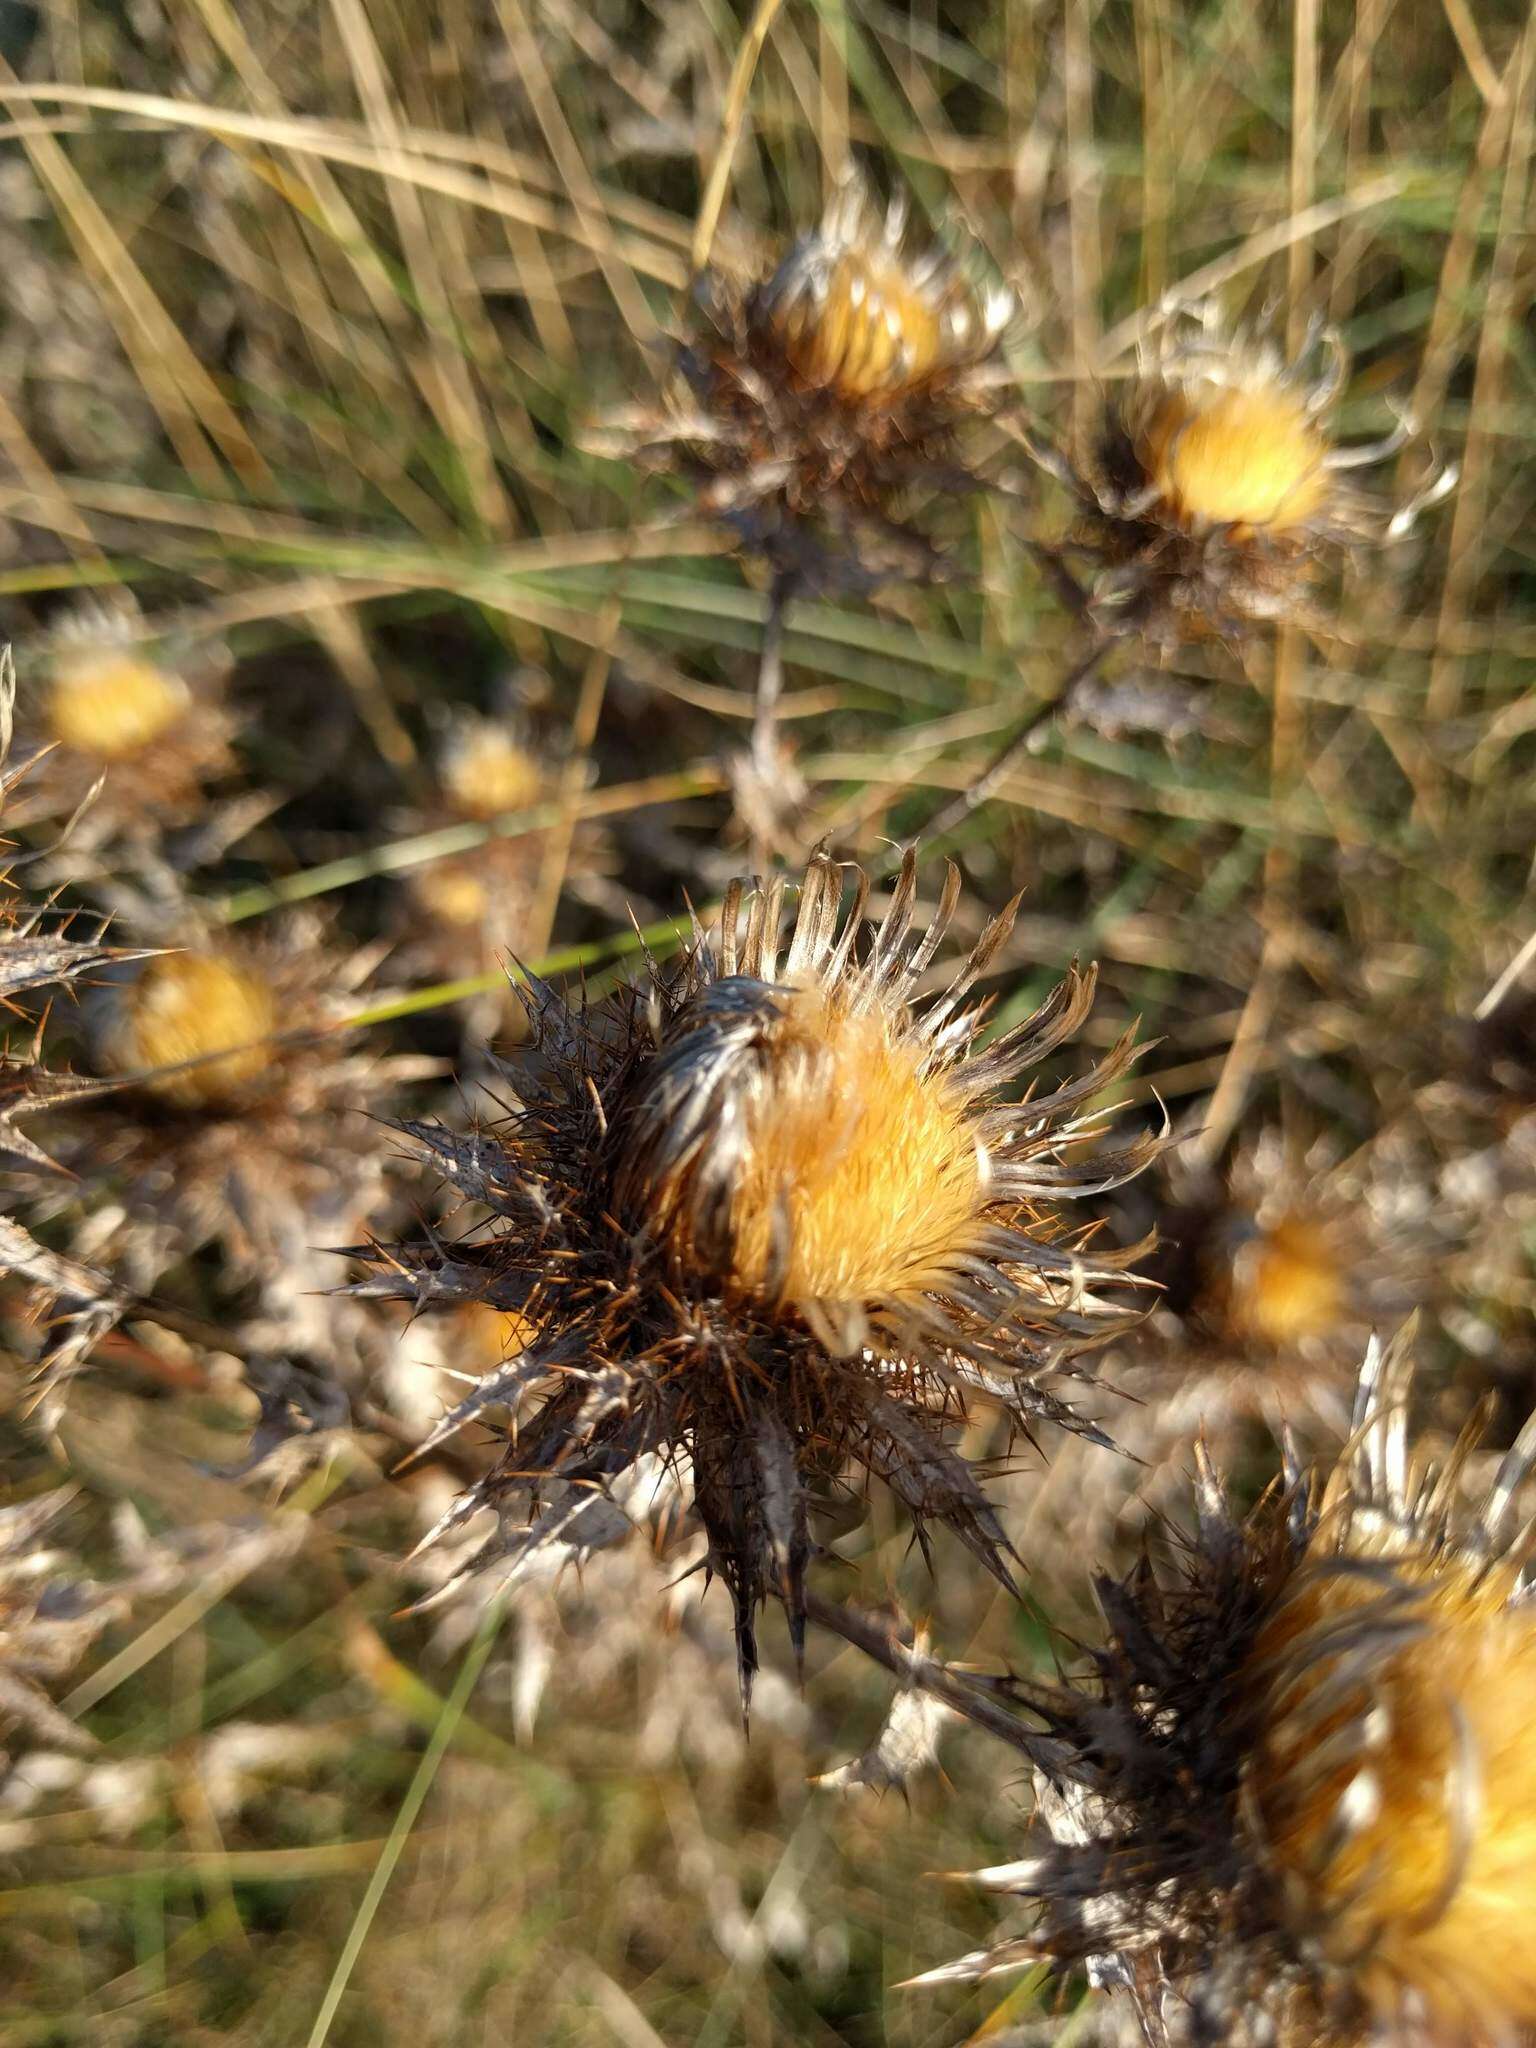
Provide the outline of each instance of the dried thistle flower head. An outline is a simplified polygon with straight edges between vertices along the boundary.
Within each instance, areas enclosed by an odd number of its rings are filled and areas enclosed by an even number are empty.
[[[781,1593],[800,1631],[810,1484],[853,1459],[889,1485],[919,1524],[944,1520],[1005,1580],[1008,1546],[973,1473],[946,1443],[946,1428],[978,1393],[999,1402],[1024,1429],[1041,1416],[1073,1417],[1052,1384],[1130,1313],[1113,1298],[1128,1255],[1091,1252],[1059,1205],[1139,1171],[1158,1141],[1096,1153],[1102,1118],[1089,1107],[1132,1058],[1129,1034],[1087,1077],[1016,1104],[999,1099],[1004,1084],[1071,1036],[1091,1004],[1092,977],[1073,970],[1037,1015],[980,1048],[982,1011],[963,1002],[1009,936],[1013,907],[991,922],[943,995],[924,1003],[918,990],[958,904],[953,868],[926,936],[912,938],[918,871],[909,854],[878,933],[864,944],[865,876],[845,913],[843,871],[824,856],[812,861],[787,935],[781,883],[728,893],[716,935],[698,930],[684,959],[589,1017],[537,987],[531,1002],[538,1050],[509,1123],[469,1138],[426,1132],[461,1190],[491,1207],[497,1227],[460,1247],[381,1248],[363,1291],[450,1303],[476,1299],[529,1316],[538,1336],[446,1418],[437,1440],[491,1406],[541,1396],[490,1475],[461,1499],[446,1528],[488,1503],[504,1521],[477,1564],[527,1556],[591,1493],[648,1455],[688,1460],[714,1566],[733,1591],[744,1680],[754,1668],[753,1612],[768,1591]],[[530,1531],[511,1515],[533,1492],[546,1504]]]
[[[1530,1580],[1531,1529],[1512,1510],[1536,1449],[1536,1417],[1488,1483],[1472,1484],[1475,1428],[1439,1457],[1407,1436],[1408,1334],[1384,1350],[1373,1342],[1360,1382],[1354,1436],[1331,1470],[1268,1495],[1246,1521],[1237,1522],[1207,1461],[1197,1487],[1198,1536],[1170,1579],[1144,1571],[1100,1589],[1111,1638],[1086,1684],[1037,1696],[1044,1718],[1040,1853],[987,1877],[1039,1905],[1034,1934],[940,1974],[969,1974],[1044,1957],[1130,1989],[1151,2040],[1356,2044],[1408,2041],[1485,2048],[1526,2039],[1536,2019],[1536,1602]]]
[[[150,964],[123,995],[112,1054],[121,1071],[132,1073],[196,1062],[185,1071],[153,1076],[145,1085],[164,1100],[191,1111],[231,1109],[250,1099],[273,1069],[274,1053],[269,1041],[279,1027],[277,1000],[270,984],[250,966],[224,954],[210,951],[170,954]]]
[[[1103,1377],[1127,1398],[1113,1428],[1126,1459],[1091,1459],[1070,1442],[1057,1449],[1024,1505],[1023,1539],[1039,1560],[1057,1559],[1064,1595],[1079,1584],[1082,1552],[1113,1554],[1116,1545],[1162,1515],[1178,1516],[1187,1498],[1188,1446],[1200,1435],[1218,1463],[1235,1464],[1262,1438],[1289,1429],[1308,1451],[1336,1443],[1347,1433],[1359,1358],[1371,1329],[1401,1322],[1416,1299],[1429,1311],[1443,1298],[1427,1277],[1443,1271],[1448,1245],[1442,1208],[1393,1129],[1368,1146],[1343,1154],[1330,1135],[1317,1135],[1289,1104],[1283,1118],[1239,1139],[1219,1173],[1192,1148],[1172,1147],[1157,1171],[1138,1181],[1118,1202],[1117,1230],[1157,1237],[1145,1272],[1160,1290],[1145,1324],[1106,1358]]]
[[[385,1139],[364,1110],[391,1104],[390,1088],[436,1066],[411,1058],[377,1058],[335,1030],[376,957],[329,950],[325,929],[300,918],[277,933],[256,939],[185,932],[191,943],[101,990],[86,1007],[91,1063],[102,1077],[133,1083],[89,1099],[60,1121],[58,1154],[93,1201],[111,1192],[126,1218],[108,1249],[141,1288],[150,1288],[167,1265],[217,1238],[236,1272],[297,1294],[325,1284],[315,1247],[355,1233],[380,1195]]]
[[[1406,419],[1376,444],[1340,445],[1329,432],[1328,417],[1348,374],[1348,357],[1338,333],[1316,321],[1293,359],[1264,327],[1228,329],[1214,301],[1163,307],[1141,342],[1137,373],[1106,407],[1099,448],[1081,467],[1054,450],[1043,459],[1076,493],[1087,516],[1074,541],[1098,568],[1089,608],[1103,628],[1151,632],[1165,641],[1210,628],[1233,632],[1252,620],[1295,616],[1326,549],[1353,541],[1384,542],[1405,534],[1423,509],[1452,488],[1455,471],[1437,468],[1414,497],[1398,508],[1380,503],[1345,481],[1346,473],[1386,459],[1403,447],[1413,431]]]
[[[87,643],[76,647],[62,646],[50,679],[48,712],[53,736],[59,743],[104,762],[115,762],[136,754],[159,738],[185,714],[190,700],[182,680],[152,660],[126,646]]]
[[[957,439],[964,421],[997,407],[1005,382],[999,346],[1017,308],[1011,291],[974,289],[959,264],[940,247],[909,252],[906,205],[897,200],[881,215],[860,179],[850,177],[833,198],[818,229],[800,239],[770,276],[748,287],[711,272],[697,288],[704,326],[680,353],[678,382],[663,411],[615,414],[595,445],[660,465],[681,463],[699,487],[703,508],[731,520],[746,541],[810,584],[930,569],[934,551],[900,520],[913,487],[954,489],[972,480]],[[855,545],[827,555],[827,533]]]
[[[221,649],[152,641],[132,601],[120,597],[111,604],[83,602],[54,628],[42,653],[43,682],[36,722],[57,744],[35,767],[21,811],[27,819],[72,811],[105,773],[86,820],[86,843],[95,844],[121,831],[141,835],[184,820],[204,802],[204,787],[229,770],[231,724],[222,699],[227,662]]]

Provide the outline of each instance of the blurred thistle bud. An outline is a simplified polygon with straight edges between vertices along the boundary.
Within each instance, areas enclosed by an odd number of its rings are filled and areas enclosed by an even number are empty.
[[[1096,565],[1090,608],[1104,630],[1145,631],[1164,641],[1209,628],[1231,633],[1256,620],[1299,617],[1315,570],[1330,547],[1401,539],[1418,515],[1454,487],[1455,470],[1433,465],[1424,486],[1404,505],[1384,504],[1346,480],[1348,473],[1387,460],[1407,444],[1415,429],[1406,418],[1376,443],[1336,443],[1327,422],[1348,375],[1349,359],[1338,331],[1314,321],[1296,355],[1288,358],[1266,323],[1229,330],[1213,300],[1159,308],[1142,338],[1136,372],[1106,405],[1097,447],[1079,464],[1056,449],[1035,448],[1036,455],[1074,490],[1085,515],[1072,543]]]
[[[112,1062],[127,1074],[163,1068],[186,1070],[152,1075],[144,1085],[164,1100],[191,1111],[233,1108],[250,1099],[273,1070],[272,1036],[279,1026],[274,990],[264,978],[227,955],[214,952],[182,952],[151,962],[124,992],[117,1009],[111,1048]]]
[[[1002,1580],[1010,1580],[1009,1545],[973,1472],[946,1440],[978,1395],[999,1404],[1023,1431],[1044,1415],[1085,1430],[1058,1390],[1079,1354],[1125,1324],[1126,1253],[1093,1251],[1061,1206],[1138,1172],[1158,1146],[1154,1136],[1102,1153],[1100,1097],[1132,1060],[1130,1033],[1084,1077],[1016,1104],[1001,1089],[1075,1033],[1091,1004],[1094,977],[1072,970],[1039,1012],[982,1048],[983,1010],[964,1001],[1009,938],[1013,905],[990,923],[943,994],[924,1002],[918,991],[959,903],[953,867],[926,935],[914,938],[917,866],[909,853],[880,926],[864,943],[865,875],[845,910],[843,869],[821,855],[812,860],[787,934],[781,884],[728,891],[716,933],[697,928],[684,958],[589,1014],[535,983],[529,1000],[536,1044],[510,1120],[472,1136],[425,1132],[460,1192],[491,1209],[497,1226],[461,1244],[381,1247],[358,1291],[446,1304],[477,1300],[527,1317],[538,1336],[446,1417],[433,1444],[494,1405],[519,1408],[515,1441],[445,1519],[444,1534],[490,1504],[502,1523],[475,1567],[525,1558],[638,1461],[687,1457],[713,1565],[733,1592],[744,1687],[755,1669],[754,1610],[769,1592],[781,1595],[801,1636],[811,1484],[851,1459],[886,1482],[919,1526],[946,1522]],[[512,1512],[532,1497],[543,1510],[529,1526]]]
[[[547,794],[548,770],[503,720],[465,716],[458,720],[441,754],[440,779],[446,805],[460,817],[481,822],[534,806]]]

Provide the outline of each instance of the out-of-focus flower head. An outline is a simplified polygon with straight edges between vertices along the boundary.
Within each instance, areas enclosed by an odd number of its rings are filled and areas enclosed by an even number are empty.
[[[60,1120],[58,1157],[75,1172],[85,1217],[82,1240],[92,1256],[109,1256],[140,1290],[152,1287],[165,1265],[216,1239],[235,1272],[260,1283],[266,1297],[305,1293],[322,1285],[319,1247],[356,1234],[382,1196],[387,1140],[378,1119],[396,1107],[395,1087],[438,1067],[407,1056],[377,1056],[338,1027],[376,965],[377,954],[336,948],[323,924],[302,918],[257,939],[191,930],[167,931],[183,944],[96,993],[86,1007],[89,1059],[98,1076],[123,1083]]]
[[[1007,381],[999,347],[1017,308],[1011,290],[973,287],[960,263],[939,245],[911,254],[903,200],[880,212],[861,180],[851,175],[838,190],[817,229],[799,239],[772,274],[748,287],[711,271],[697,285],[700,328],[678,354],[676,384],[662,410],[610,416],[598,445],[663,467],[678,466],[697,484],[703,509],[730,521],[750,550],[763,552],[811,586],[930,571],[938,560],[929,542],[903,521],[909,496],[916,489],[954,489],[975,481],[958,439],[964,422],[997,408]]]
[[[977,1042],[984,1012],[963,1002],[1008,939],[1013,907],[993,920],[943,994],[923,1004],[918,991],[959,901],[953,868],[927,934],[913,937],[918,871],[909,854],[877,933],[863,945],[867,877],[845,913],[843,869],[813,858],[785,943],[782,884],[729,890],[716,933],[697,929],[684,959],[590,1013],[536,985],[530,998],[536,1045],[508,1123],[470,1137],[419,1129],[463,1193],[491,1210],[491,1227],[459,1245],[378,1248],[361,1291],[453,1304],[475,1299],[525,1316],[539,1335],[445,1418],[436,1440],[495,1405],[525,1404],[496,1468],[459,1500],[442,1533],[491,1504],[501,1519],[477,1566],[526,1557],[639,1458],[687,1459],[713,1565],[733,1591],[744,1682],[755,1668],[754,1612],[768,1592],[781,1593],[801,1630],[809,1489],[853,1460],[886,1482],[918,1523],[946,1522],[1005,1580],[1009,1548],[976,1477],[945,1437],[976,1396],[999,1402],[1025,1430],[1039,1416],[1072,1417],[1059,1391],[1077,1356],[1124,1322],[1125,1253],[1092,1250],[1060,1204],[1137,1172],[1157,1146],[1151,1137],[1109,1154],[1094,1151],[1103,1116],[1092,1106],[1133,1057],[1130,1034],[1083,1078],[1015,1104],[1000,1089],[1075,1033],[1090,1005],[1094,978],[1073,970],[1038,1013],[985,1047]],[[527,1526],[530,1495],[544,1512]]]
[[[414,968],[446,978],[481,971],[508,954],[519,954],[538,883],[544,836],[542,832],[497,833],[465,851],[448,853],[412,871],[408,883],[413,915],[405,940]],[[550,801],[557,786],[551,769],[507,719],[463,714],[452,725],[440,750],[436,802],[422,824],[449,832],[457,825],[487,825]]]
[[[223,700],[228,661],[220,647],[151,641],[136,607],[126,597],[110,603],[86,601],[64,616],[38,654],[41,683],[31,710],[36,730],[54,744],[35,766],[18,819],[67,817],[100,784],[73,837],[91,845],[122,834],[141,836],[193,820],[205,804],[207,787],[230,772],[232,722]]]
[[[1145,632],[1166,642],[1209,629],[1234,634],[1253,621],[1299,616],[1318,565],[1328,551],[1352,542],[1380,544],[1403,537],[1421,512],[1454,485],[1455,471],[1440,467],[1411,499],[1396,507],[1374,499],[1349,480],[1351,473],[1394,455],[1412,435],[1408,421],[1374,444],[1338,444],[1327,421],[1348,374],[1349,359],[1337,331],[1315,321],[1297,355],[1289,360],[1266,326],[1228,328],[1214,300],[1162,308],[1141,342],[1137,372],[1106,404],[1097,446],[1078,464],[1051,450],[1044,459],[1076,494],[1085,514],[1065,553],[1081,552],[1093,571],[1089,608],[1102,629]]]
[[[1445,1291],[1427,1276],[1441,1274],[1452,1247],[1436,1199],[1391,1131],[1346,1155],[1327,1137],[1306,1134],[1290,1120],[1239,1138],[1220,1171],[1177,1146],[1117,1202],[1116,1227],[1157,1236],[1144,1271],[1161,1289],[1144,1325],[1106,1355],[1101,1376],[1127,1400],[1115,1413],[1114,1434],[1128,1459],[1087,1460],[1074,1443],[1063,1443],[1021,1505],[1026,1543],[1033,1556],[1052,1551],[1075,1582],[1084,1545],[1107,1557],[1129,1531],[1185,1502],[1192,1444],[1202,1437],[1218,1463],[1238,1467],[1254,1444],[1290,1429],[1309,1452],[1341,1442],[1348,1430],[1359,1357],[1372,1329],[1395,1326],[1415,1304],[1439,1311]]]
[[[1166,1575],[1144,1568],[1099,1588],[1110,1640],[1080,1685],[1041,1690],[1033,1701],[1044,1718],[1037,1848],[1021,1862],[983,1875],[1039,1909],[1033,1932],[935,1975],[975,1975],[1040,1959],[1080,1969],[1131,1998],[1151,2042],[1319,2044],[1418,2043],[1490,2048],[1525,2039],[1536,2022],[1536,1954],[1530,1921],[1536,1876],[1536,1614],[1529,1574],[1532,1526],[1513,1511],[1536,1447],[1536,1419],[1493,1473],[1473,1483],[1476,1429],[1436,1451],[1409,1435],[1407,1333],[1385,1350],[1373,1343],[1360,1381],[1353,1437],[1335,1465],[1307,1480],[1294,1468],[1247,1519],[1236,1519],[1208,1460],[1197,1483],[1198,1535]]]

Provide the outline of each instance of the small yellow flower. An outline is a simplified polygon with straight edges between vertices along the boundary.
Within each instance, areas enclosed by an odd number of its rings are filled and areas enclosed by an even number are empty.
[[[464,818],[483,821],[531,807],[538,802],[547,780],[537,760],[515,740],[505,726],[489,718],[464,722],[444,752],[441,773],[444,795],[450,807]]]
[[[168,732],[188,711],[191,697],[180,678],[129,648],[83,646],[60,654],[49,682],[48,717],[56,741],[106,764],[133,757]]]
[[[1328,443],[1301,395],[1277,382],[1264,381],[1247,388],[1175,389],[1159,400],[1144,430],[1140,451],[1159,510],[1176,523],[1194,532],[1225,526],[1236,536],[1258,533],[1287,534],[1299,531],[1326,509],[1329,496]]]
[[[115,1042],[117,1062],[125,1073],[198,1062],[184,1072],[159,1075],[146,1084],[157,1096],[181,1108],[200,1111],[232,1106],[250,1094],[267,1073],[273,1057],[269,1041],[279,1022],[272,988],[255,973],[218,954],[183,952],[152,961],[123,998],[123,1013]]]
[[[1416,495],[1400,506],[1381,503],[1351,483],[1349,473],[1386,460],[1404,446],[1413,430],[1405,419],[1376,443],[1340,444],[1328,424],[1349,367],[1340,335],[1316,322],[1292,357],[1265,328],[1228,328],[1214,301],[1161,307],[1146,325],[1135,372],[1106,405],[1096,446],[1077,459],[1042,444],[1034,452],[1076,494],[1085,516],[1071,543],[1098,566],[1084,605],[1095,622],[1107,631],[1148,632],[1168,642],[1209,630],[1234,631],[1255,620],[1296,617],[1326,551],[1357,542],[1380,544],[1400,538],[1456,481],[1453,468],[1435,468]]]
[[[1232,1263],[1224,1306],[1226,1327],[1238,1342],[1256,1342],[1280,1351],[1333,1335],[1350,1320],[1351,1303],[1332,1234],[1319,1223],[1302,1216],[1282,1216],[1242,1245]]]

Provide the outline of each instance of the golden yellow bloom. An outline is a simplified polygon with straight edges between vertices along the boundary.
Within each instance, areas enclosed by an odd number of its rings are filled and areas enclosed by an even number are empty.
[[[1308,1478],[1295,1470],[1239,1521],[1205,1453],[1197,1453],[1195,1535],[1160,1572],[1143,1565],[1104,1598],[1110,1640],[1078,1686],[1043,1686],[1031,1701],[1044,1723],[1038,1852],[982,1877],[1037,1904],[1034,1932],[934,1973],[939,1980],[1049,1959],[1132,1989],[1137,2008],[1189,2016],[1169,2040],[1290,2048],[1514,2048],[1536,2030],[1536,1594],[1531,1561],[1536,1522],[1515,1507],[1536,1458],[1536,1415],[1490,1476],[1472,1477],[1478,1430],[1435,1448],[1409,1438],[1406,1331],[1386,1349],[1373,1341],[1360,1376],[1351,1438],[1336,1462]]]
[[[1415,495],[1399,507],[1382,503],[1355,487],[1347,474],[1390,458],[1413,431],[1405,419],[1376,443],[1343,445],[1334,440],[1328,422],[1348,372],[1348,357],[1338,332],[1315,322],[1293,356],[1264,328],[1229,328],[1209,301],[1160,307],[1145,322],[1135,370],[1106,405],[1095,444],[1072,455],[1041,442],[1036,457],[1075,493],[1084,516],[1072,545],[1099,565],[1082,599],[1089,618],[1108,632],[1149,632],[1166,643],[1210,630],[1235,631],[1254,620],[1296,617],[1306,604],[1309,585],[1329,546],[1398,540],[1456,481],[1453,468],[1435,468]]]
[[[1303,1573],[1257,1635],[1236,1685],[1259,1693],[1254,1751],[1244,1775],[1254,1815],[1289,1914],[1316,1939],[1331,1964],[1354,1969],[1358,1992],[1384,2024],[1393,2021],[1408,1997],[1428,2010],[1450,2039],[1504,2039],[1514,2025],[1536,2025],[1536,1607],[1522,1598],[1517,1565],[1422,1547],[1366,1531]],[[1374,1625],[1397,1638],[1351,1686],[1348,1659],[1352,1631]],[[1345,1740],[1331,1763],[1324,1747],[1332,1736],[1353,1737],[1367,1719],[1372,1733],[1363,1746]]]
[[[168,732],[187,712],[191,700],[182,680],[128,647],[83,647],[61,652],[50,679],[48,713],[54,739],[102,762],[116,762],[135,755]]]
[[[795,293],[771,315],[790,365],[809,386],[834,389],[850,403],[891,396],[918,385],[935,372],[943,361],[944,338],[941,307],[924,295],[892,253],[847,247],[838,249],[826,267],[820,290]]]
[[[162,1075],[147,1084],[157,1095],[183,1109],[200,1110],[231,1106],[250,1093],[267,1072],[273,1055],[268,1041],[279,1023],[271,987],[254,973],[218,954],[183,952],[152,961],[123,999],[123,1014],[115,1042],[116,1060],[125,1073],[200,1061],[185,1072]]]
[[[465,1244],[381,1247],[370,1291],[429,1304],[474,1301],[528,1319],[537,1336],[444,1419],[435,1442],[497,1403],[519,1415],[503,1459],[451,1514],[451,1524],[494,1500],[509,1543],[530,1549],[558,1534],[559,1516],[519,1536],[507,1515],[512,1495],[583,1472],[614,1481],[649,1456],[672,1463],[685,1451],[713,1568],[733,1593],[743,1683],[755,1668],[754,1613],[770,1587],[782,1593],[797,1637],[803,1625],[811,1488],[850,1458],[886,1482],[918,1523],[940,1516],[999,1578],[1009,1579],[1009,1543],[977,1479],[945,1438],[979,1390],[1027,1430],[1046,1417],[1098,1437],[1057,1391],[1086,1349],[1134,1317],[1118,1295],[1129,1255],[1097,1247],[1062,1213],[1065,1200],[1134,1175],[1159,1148],[1155,1136],[1106,1152],[1094,1103],[1133,1056],[1128,1034],[1091,1074],[1018,1104],[1003,1095],[1013,1078],[1073,1035],[1091,1005],[1092,977],[1072,969],[1036,1015],[978,1046],[983,1011],[966,999],[1008,939],[1016,905],[993,918],[941,994],[923,985],[959,901],[959,872],[951,868],[927,934],[914,935],[918,867],[907,854],[878,928],[864,928],[870,883],[820,855],[809,864],[793,919],[784,915],[785,884],[729,888],[716,930],[698,929],[684,957],[589,1015],[536,985],[529,1006],[540,1057],[518,1084],[520,1106],[506,1123],[471,1137],[425,1131],[460,1191],[495,1211],[498,1231]]]
[[[1326,509],[1331,488],[1327,465],[1328,443],[1300,394],[1277,382],[1262,381],[1247,388],[1187,387],[1169,390],[1155,406],[1139,447],[1149,482],[1166,517],[1193,531],[1226,525],[1236,537],[1252,533],[1289,534],[1300,530]]]
[[[538,761],[516,742],[505,727],[488,718],[466,723],[445,752],[441,773],[444,795],[450,806],[464,818],[483,821],[535,805],[545,782]]]
[[[1350,1315],[1348,1290],[1329,1231],[1302,1216],[1286,1216],[1261,1229],[1241,1247],[1232,1263],[1224,1307],[1226,1326],[1237,1341],[1255,1342],[1281,1350],[1334,1334]]]

